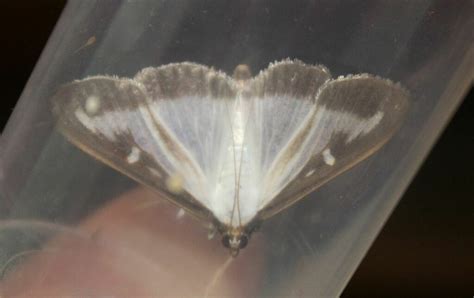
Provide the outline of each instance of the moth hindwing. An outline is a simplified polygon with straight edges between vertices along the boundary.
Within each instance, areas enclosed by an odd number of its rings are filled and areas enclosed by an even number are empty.
[[[239,65],[233,78],[206,66],[187,62],[143,69],[132,79],[103,76],[95,76],[63,85],[53,98],[53,109],[60,131],[73,143],[84,151],[135,180],[159,192],[172,202],[198,217],[215,223],[223,235],[223,243],[236,255],[240,248],[245,246],[256,223],[276,214],[326,182],[371,155],[387,142],[400,125],[408,104],[408,93],[400,86],[388,80],[364,74],[332,79],[326,67],[309,65],[296,60],[286,60],[272,64],[252,79],[247,66]]]

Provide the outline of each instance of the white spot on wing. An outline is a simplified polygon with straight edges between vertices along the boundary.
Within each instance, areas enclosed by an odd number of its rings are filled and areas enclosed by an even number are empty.
[[[136,163],[139,160],[140,156],[140,151],[137,147],[133,146],[130,153],[127,157],[127,162],[130,164]]]
[[[306,177],[308,177],[312,175],[313,173],[314,175],[315,170],[313,169],[309,171],[305,176]]]
[[[100,98],[94,95],[90,95],[86,100],[85,105],[85,110],[88,115],[94,115],[99,111],[100,107]]]
[[[334,165],[336,160],[334,156],[331,153],[330,149],[328,148],[322,152],[322,153],[324,161],[327,165],[333,166]]]
[[[159,173],[160,172],[152,168],[148,167],[149,172],[153,175],[159,178],[160,178],[163,176]]]

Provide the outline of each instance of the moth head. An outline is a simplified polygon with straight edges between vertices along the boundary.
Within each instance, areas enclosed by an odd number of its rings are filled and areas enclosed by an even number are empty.
[[[244,81],[249,80],[252,76],[251,71],[249,66],[245,64],[239,64],[234,70],[233,75],[233,79],[237,81]]]
[[[249,234],[241,228],[231,228],[223,233],[222,239],[222,243],[225,247],[229,249],[232,256],[235,257],[238,255],[239,251],[247,246],[249,239]]]

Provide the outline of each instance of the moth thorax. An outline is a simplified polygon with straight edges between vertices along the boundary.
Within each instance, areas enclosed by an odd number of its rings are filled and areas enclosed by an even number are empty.
[[[250,79],[252,75],[251,76],[251,71],[249,66],[245,64],[240,64],[234,69],[233,76],[234,80],[239,81],[244,81]]]

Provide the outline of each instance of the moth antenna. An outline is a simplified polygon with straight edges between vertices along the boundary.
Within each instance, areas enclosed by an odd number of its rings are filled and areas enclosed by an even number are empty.
[[[241,222],[240,205],[240,182],[242,165],[243,157],[243,146],[242,146],[240,154],[240,161],[239,166],[238,173],[236,173],[236,194],[235,203],[237,206],[237,211],[239,223],[239,226],[241,226]],[[246,129],[244,129],[244,136],[242,140],[242,142],[244,142]],[[234,151],[235,153],[235,148]]]
[[[209,283],[206,287],[205,291],[204,296],[206,298],[210,297],[211,292],[217,283],[231,264],[234,258],[232,257],[228,257],[228,258],[215,272],[212,278]]]
[[[232,120],[232,116],[230,112],[228,103],[226,101],[225,103],[229,121],[231,134],[232,144],[233,157],[234,165],[234,182],[236,189],[238,185],[237,173],[236,170],[237,166],[235,148],[234,132],[233,127]],[[230,223],[232,224],[235,212],[236,197],[234,193],[234,198],[233,205],[231,213]]]
[[[241,173],[243,158],[244,151],[242,147],[241,152],[240,161],[237,181],[237,210],[239,218],[239,226],[242,226],[241,222],[240,207],[240,185]],[[250,121],[251,111],[252,106],[250,103],[250,105],[247,118],[245,124],[244,128],[243,143],[245,142],[245,139],[247,135],[247,131],[248,125]]]

